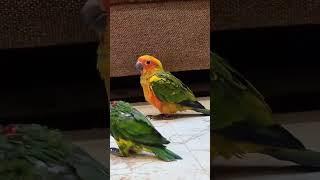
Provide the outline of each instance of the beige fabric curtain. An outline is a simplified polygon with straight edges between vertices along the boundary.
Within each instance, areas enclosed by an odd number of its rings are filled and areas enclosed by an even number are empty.
[[[110,15],[110,20],[111,76],[125,76],[137,74],[134,65],[138,56],[146,53],[154,55],[162,61],[165,68],[170,71],[196,70],[203,69],[209,69],[210,21],[210,15],[209,10],[210,0],[195,0],[193,1],[176,1],[153,3],[123,4],[115,6],[111,6]]]
[[[69,44],[74,43],[96,41],[97,37],[95,33],[89,30],[81,21],[79,13],[86,0],[59,0],[55,1],[45,0],[23,0],[19,1],[13,0],[0,0],[0,48],[17,48],[41,46],[45,46],[59,44]]]
[[[212,0],[211,3],[211,23],[212,21],[211,28],[213,30],[237,29],[246,28],[267,27],[274,26],[284,26],[304,24],[320,24],[320,0],[294,0],[290,1],[282,0]]]
[[[126,3],[124,4],[137,3],[148,3],[163,2],[178,1],[193,1],[191,0],[110,0],[110,4],[113,5],[119,4],[123,4]]]

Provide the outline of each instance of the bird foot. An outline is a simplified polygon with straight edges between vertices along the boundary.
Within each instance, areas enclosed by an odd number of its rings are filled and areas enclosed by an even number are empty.
[[[158,115],[148,115],[148,117],[154,120],[169,120],[174,119],[173,116],[174,115],[166,114],[160,114]]]
[[[149,119],[153,119],[154,115],[147,115],[145,116],[149,118]]]
[[[174,117],[172,115],[168,114],[160,114],[160,118],[161,117],[164,119],[172,119]]]

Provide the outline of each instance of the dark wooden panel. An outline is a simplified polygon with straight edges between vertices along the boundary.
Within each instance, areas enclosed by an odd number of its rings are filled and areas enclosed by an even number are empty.
[[[6,50],[0,50],[0,80],[1,84],[0,93],[0,122],[4,121],[7,123],[40,123],[52,127],[64,129],[75,129],[105,127],[107,123],[104,118],[105,98],[103,83],[100,79],[96,67],[96,53],[97,43],[85,44],[45,47],[41,48],[10,49]]]
[[[299,111],[315,109],[320,109],[320,55],[319,56],[320,48],[319,44],[320,40],[320,25],[306,25],[304,26],[280,27],[267,28],[249,29],[226,31],[216,31],[211,34],[211,48],[230,61],[231,64],[235,67],[243,74],[264,94],[274,111],[278,112],[291,111]]]
[[[122,99],[130,102],[145,101],[140,83],[140,76],[128,76],[126,77],[117,77],[111,78],[111,93],[110,91],[111,96],[111,100],[118,100]],[[189,71],[173,72],[172,74],[174,75],[182,81],[193,91],[196,96],[209,96],[209,70],[192,70],[194,71]]]

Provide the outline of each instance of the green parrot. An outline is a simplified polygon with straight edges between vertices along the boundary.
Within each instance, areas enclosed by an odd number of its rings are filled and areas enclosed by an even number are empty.
[[[109,5],[107,1],[101,0],[88,0],[83,7],[81,11],[81,16],[84,23],[85,24],[91,29],[95,31],[99,39],[99,44],[97,50],[97,68],[100,73],[100,75],[104,82],[109,100],[109,92],[110,88],[109,81],[109,67],[110,69],[109,62],[110,51],[109,42],[109,28],[108,24],[109,10]]]
[[[108,97],[109,97],[110,92],[109,73],[109,67],[110,69],[109,62],[109,40],[108,32],[105,32],[105,34],[101,36],[101,38],[97,53],[98,53],[97,66],[98,69],[100,73],[101,78],[103,79]],[[108,101],[110,100],[109,98]]]
[[[211,89],[213,93],[211,97],[211,108],[214,109],[211,119],[213,136],[213,140],[212,153],[213,159],[219,156],[229,159],[234,156],[241,158],[247,153],[259,153],[271,156],[277,159],[296,163],[306,167],[320,167],[320,153],[306,149],[304,145],[288,131],[272,119],[272,111],[262,96],[253,85],[223,59],[215,53],[211,53]]]
[[[27,125],[17,124],[19,125],[8,125],[5,127],[0,127],[0,179],[9,180],[91,180],[104,180],[109,179],[109,172],[105,167],[95,160],[87,153],[78,147],[64,140],[62,134],[56,130],[49,130],[48,128],[38,125],[33,124]]]
[[[135,153],[139,153],[143,151],[154,153],[158,158],[164,161],[174,161],[182,158],[166,148],[165,144],[171,143],[159,133],[151,123],[146,116],[134,108],[128,103],[121,101],[117,101],[110,104],[111,136],[115,139],[119,149],[111,148],[112,152],[120,156],[129,156],[131,152]]]

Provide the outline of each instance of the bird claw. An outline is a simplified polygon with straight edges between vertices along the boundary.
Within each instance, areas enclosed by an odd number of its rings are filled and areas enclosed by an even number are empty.
[[[169,114],[160,114],[160,116],[164,119],[172,119],[173,116]]]
[[[154,120],[169,120],[173,119],[173,115],[167,114],[160,114],[156,115],[147,115],[148,118]]]
[[[169,120],[173,119],[173,115],[167,114],[161,114],[153,116],[152,115],[152,119],[157,120]]]
[[[154,119],[154,115],[146,115],[146,117],[150,119]]]

